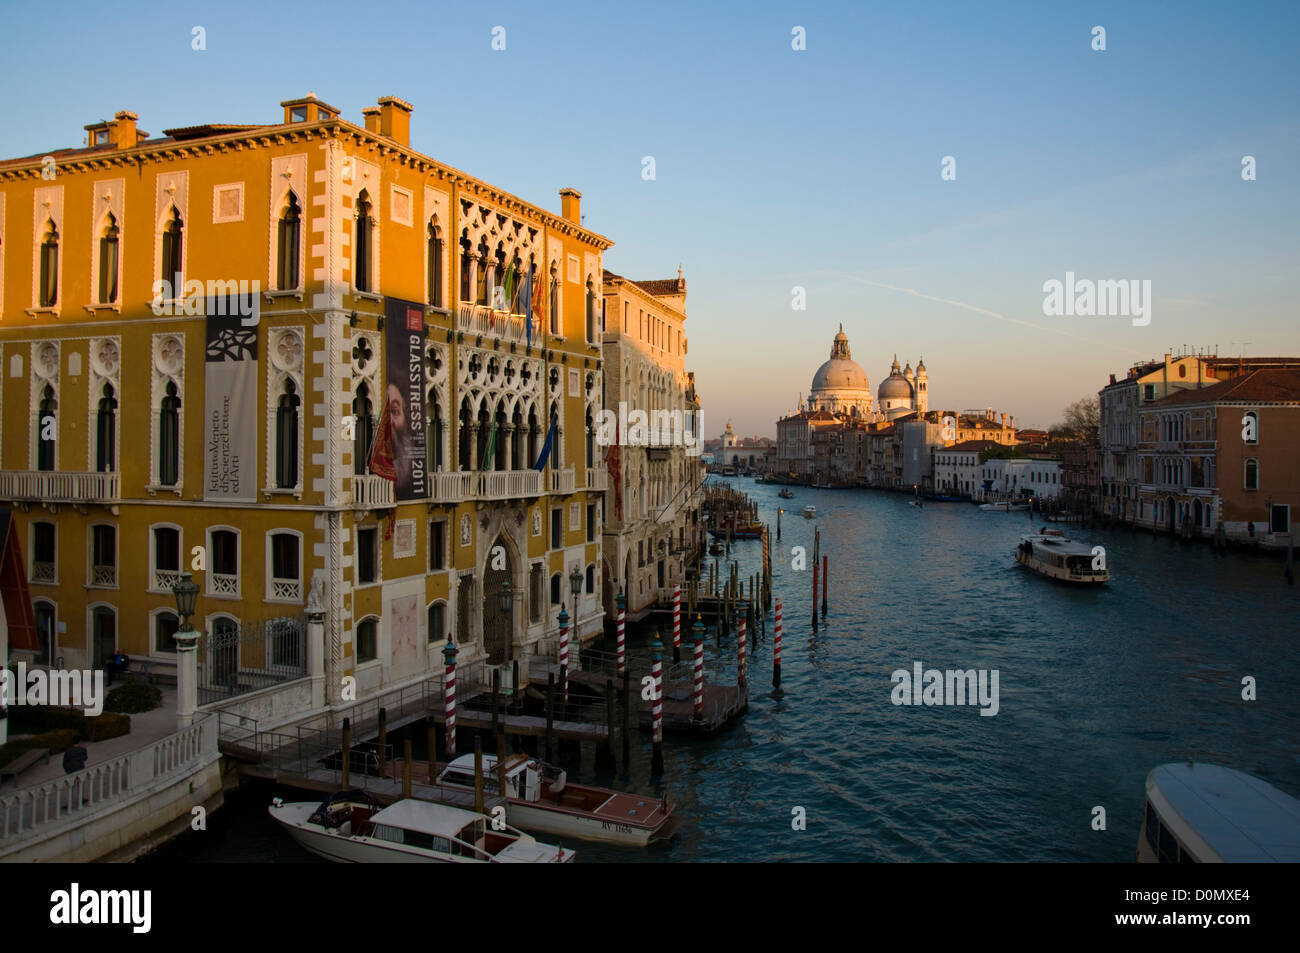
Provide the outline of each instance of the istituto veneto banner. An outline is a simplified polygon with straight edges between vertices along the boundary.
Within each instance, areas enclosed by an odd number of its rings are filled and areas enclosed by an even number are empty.
[[[424,356],[426,337],[423,304],[387,297],[385,329],[386,387],[383,412],[390,414],[395,474],[395,497],[398,501],[427,498],[427,390]]]
[[[258,325],[245,326],[239,296],[206,298],[206,347],[205,352],[204,499],[255,503],[257,490],[258,378],[257,344]]]

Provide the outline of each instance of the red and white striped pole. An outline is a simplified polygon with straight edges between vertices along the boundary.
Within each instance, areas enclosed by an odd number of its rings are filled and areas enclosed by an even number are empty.
[[[652,774],[662,774],[664,768],[663,764],[662,743],[663,736],[662,727],[662,644],[657,633],[652,644],[652,668],[653,690],[651,715],[652,723]]]
[[[569,625],[569,617],[565,609],[561,608],[558,619],[560,625],[559,660],[561,679],[561,692],[567,704],[568,688]]]
[[[457,649],[449,632],[444,654],[446,666],[444,687],[446,746],[449,761],[455,757],[456,749],[456,735],[455,718],[456,702],[455,679]],[[434,755],[431,751],[430,755],[431,761]]]
[[[697,614],[697,619],[693,626],[694,642],[694,665],[693,680],[694,716],[697,721],[701,720],[703,716],[704,674],[704,641],[705,627],[700,616]]]
[[[739,623],[738,634],[738,685],[743,691],[747,691],[747,638],[746,621],[742,618]]]
[[[673,654],[674,664],[680,663],[681,596],[681,588],[680,584],[675,587],[673,599]]]
[[[775,602],[774,647],[774,655],[773,686],[779,688],[781,681],[781,652],[782,630],[782,604],[779,598]]]
[[[617,597],[617,675],[622,678],[626,671],[625,622],[626,596],[621,590]]]

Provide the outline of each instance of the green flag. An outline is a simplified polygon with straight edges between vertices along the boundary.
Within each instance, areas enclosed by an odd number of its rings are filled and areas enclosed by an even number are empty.
[[[504,278],[504,297],[507,311],[514,313],[514,296],[516,287],[517,273],[514,260],[512,260]]]
[[[481,469],[485,471],[490,469],[494,458],[498,427],[497,422],[494,420],[493,428],[491,432],[482,463]]]

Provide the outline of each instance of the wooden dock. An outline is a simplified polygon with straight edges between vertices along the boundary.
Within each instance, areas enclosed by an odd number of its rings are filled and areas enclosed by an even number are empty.
[[[695,734],[710,733],[722,729],[733,719],[746,711],[748,702],[747,695],[734,685],[705,685],[703,691],[703,713],[700,719],[695,718],[692,683],[678,682],[664,686],[662,717],[664,731]],[[651,729],[651,702],[641,702],[638,711],[640,728]]]

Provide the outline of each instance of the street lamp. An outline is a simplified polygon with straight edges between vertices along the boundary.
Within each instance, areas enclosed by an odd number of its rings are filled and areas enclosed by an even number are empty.
[[[184,571],[179,581],[174,584],[173,589],[181,624],[173,637],[177,645],[177,730],[192,725],[197,707],[197,645],[201,635],[188,624],[194,613],[199,588],[192,580],[190,571]]]
[[[510,582],[507,578],[503,583],[498,597],[500,610],[505,619],[504,650],[504,663],[509,664],[512,659],[512,639],[513,619],[512,615],[514,596]]]
[[[192,575],[190,571],[183,571],[180,579],[173,586],[173,594],[176,601],[178,614],[180,618],[179,630],[187,630],[189,618],[194,614],[199,587],[192,580]]]
[[[583,575],[580,569],[576,565],[569,576],[574,607],[573,616],[574,637],[577,638],[578,634],[578,597],[582,591]]]

